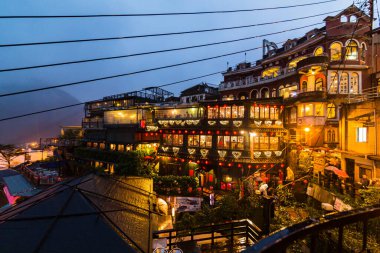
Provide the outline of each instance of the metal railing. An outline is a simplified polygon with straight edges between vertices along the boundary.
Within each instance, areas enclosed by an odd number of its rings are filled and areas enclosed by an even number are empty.
[[[153,236],[157,238],[166,238],[167,242],[167,248],[170,250],[176,246],[180,242],[186,242],[191,241],[200,242],[207,245],[211,249],[216,249],[220,250],[226,248],[233,252],[232,249],[240,247],[247,247],[252,245],[260,240],[262,236],[262,231],[251,221],[247,219],[242,220],[238,220],[220,224],[216,224],[194,228],[190,230],[180,230],[174,229],[157,231],[153,232]]]
[[[367,252],[368,246],[368,233],[369,219],[380,218],[380,205],[376,205],[370,207],[348,211],[327,215],[319,219],[311,219],[283,229],[261,240],[253,246],[245,250],[246,253],[253,252],[284,252],[296,241],[303,239],[308,238],[306,247],[308,247],[310,252],[316,252],[317,250],[319,235],[326,231],[328,232],[337,229],[337,238],[334,239],[331,237],[327,239],[330,244],[333,244],[328,252],[334,251],[339,252],[343,252],[344,230],[345,226],[352,224],[357,224],[357,227],[362,238],[361,252]],[[378,237],[379,230],[378,225],[376,231]]]
[[[349,94],[347,100],[348,103],[359,103],[365,101],[370,101],[380,97],[380,86],[377,86],[362,90],[362,93],[360,94]]]

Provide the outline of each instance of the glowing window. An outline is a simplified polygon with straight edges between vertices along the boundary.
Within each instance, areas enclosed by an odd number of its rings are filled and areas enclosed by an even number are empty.
[[[294,69],[297,67],[297,63],[302,60],[308,58],[306,57],[299,57],[295,59],[290,62],[289,61],[288,68],[289,70]]]
[[[342,73],[340,77],[339,92],[340,93],[344,94],[348,93],[348,74],[346,73]]]
[[[307,81],[303,81],[301,86],[302,92],[307,92]]]
[[[331,74],[329,88],[329,93],[337,93],[338,86],[338,82],[339,76],[337,72],[332,72]]]
[[[188,146],[191,147],[198,147],[199,145],[199,135],[188,135]]]
[[[335,104],[331,103],[329,103],[327,107],[327,117],[331,119],[334,118],[336,118],[336,108]]]
[[[348,60],[358,60],[358,45],[355,41],[351,40],[349,44],[346,47],[346,53],[345,58]]]
[[[317,78],[315,82],[315,90],[318,91],[323,91],[323,79],[321,78]]]
[[[337,61],[341,60],[342,48],[341,44],[337,42],[335,42],[331,44],[330,49],[330,53],[331,61]]]
[[[212,136],[210,135],[200,135],[200,147],[202,147],[211,148],[212,146]]]
[[[314,52],[314,56],[319,56],[323,55],[324,51],[323,47],[317,47]]]
[[[280,71],[280,67],[272,67],[270,68],[269,68],[263,71],[262,76],[263,77],[276,77],[278,76]]]
[[[363,142],[367,142],[367,128],[365,127],[358,127],[356,130],[356,142],[363,143]]]
[[[359,75],[357,73],[353,73],[351,74],[350,83],[350,93],[353,94],[358,94],[359,92]]]

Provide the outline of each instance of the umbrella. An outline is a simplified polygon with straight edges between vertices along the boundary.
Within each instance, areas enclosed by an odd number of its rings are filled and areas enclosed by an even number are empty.
[[[336,171],[334,170],[339,170],[337,167],[333,166],[329,166],[325,167],[325,170]]]
[[[337,176],[344,178],[348,178],[349,177],[347,173],[346,172],[339,169],[335,169],[334,172]]]

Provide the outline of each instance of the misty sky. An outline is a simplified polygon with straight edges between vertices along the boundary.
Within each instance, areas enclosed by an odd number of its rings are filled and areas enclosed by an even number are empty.
[[[353,3],[349,0],[338,0],[334,2],[315,6],[289,9],[227,14],[194,15],[182,16],[128,17],[73,19],[56,19],[0,20],[0,44],[30,42],[122,36],[181,31],[253,24],[318,14],[336,10],[341,10]],[[324,17],[319,16],[301,21],[265,26],[234,30],[173,36],[111,41],[8,48],[0,48],[0,69],[111,56],[194,45],[233,39],[263,34],[315,23],[322,22]],[[124,73],[197,59],[261,46],[263,37],[258,39],[188,50],[122,59],[12,72],[0,73],[0,89],[1,93],[26,89],[32,87],[41,87]],[[210,1],[198,0],[186,1],[140,0],[136,1],[114,0],[43,0],[0,0],[0,15],[53,15],[137,13],[180,12],[242,9],[279,6],[314,2],[310,0],[255,1],[251,0],[214,0]],[[163,84],[226,69],[227,61],[231,66],[245,60],[243,54],[198,63],[120,78],[65,88],[63,90],[81,101],[98,99],[104,96],[139,89],[143,87]],[[277,42],[301,36],[313,27],[267,37],[268,40]],[[198,81],[194,81],[166,88],[177,94],[181,90]],[[254,61],[261,58],[262,49],[247,53],[247,61]],[[199,80],[217,84],[221,82],[223,76],[219,75]],[[40,92],[42,98],[45,92]]]

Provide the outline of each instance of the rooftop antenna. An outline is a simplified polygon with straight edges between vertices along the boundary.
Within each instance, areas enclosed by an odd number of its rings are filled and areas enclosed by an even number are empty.
[[[244,61],[246,64],[246,57],[247,53],[245,51],[245,57]]]
[[[229,67],[229,62],[227,60],[227,70]]]

